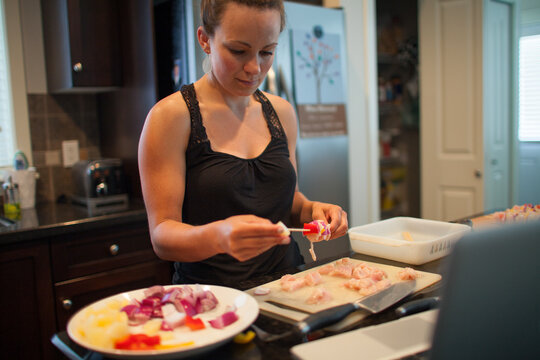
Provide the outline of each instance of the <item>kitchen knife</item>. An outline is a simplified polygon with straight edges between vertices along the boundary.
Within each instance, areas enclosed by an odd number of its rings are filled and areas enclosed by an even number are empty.
[[[395,310],[396,314],[400,317],[408,316],[417,313],[433,309],[438,307],[440,303],[440,297],[436,296],[434,297],[422,298],[408,302],[402,305]]]
[[[416,280],[410,280],[403,282],[399,282],[370,296],[359,299],[353,302],[329,308],[313,314],[295,324],[294,331],[302,335],[304,335],[312,331],[320,329],[338,322],[343,319],[348,315],[356,310],[363,309],[372,313],[377,313],[391,306],[411,293],[416,287]]]

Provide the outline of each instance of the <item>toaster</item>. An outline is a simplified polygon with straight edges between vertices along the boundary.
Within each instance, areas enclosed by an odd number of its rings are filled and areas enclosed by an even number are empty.
[[[90,160],[80,161],[74,164],[72,168],[72,176],[74,183],[74,193],[72,197],[72,202],[87,207],[91,215],[98,214],[127,209],[128,205],[128,199],[125,175],[121,159],[101,159],[99,160]]]

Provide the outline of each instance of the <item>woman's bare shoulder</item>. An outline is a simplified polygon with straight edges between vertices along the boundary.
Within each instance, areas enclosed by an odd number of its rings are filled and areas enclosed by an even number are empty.
[[[288,118],[295,116],[295,111],[292,105],[285,99],[281,97],[267,92],[262,92],[268,99],[276,111],[279,118]]]
[[[189,118],[189,110],[180,92],[176,92],[171,94],[157,102],[152,108],[148,114],[153,118],[157,117],[165,121],[182,118]]]
[[[263,92],[268,99],[271,103],[275,110],[282,125],[287,133],[291,131],[296,131],[296,123],[297,125],[296,117],[296,113],[294,107],[285,99],[279,96],[265,92]]]
[[[190,114],[187,106],[180,92],[176,92],[164,98],[155,104],[149,112],[146,118],[141,134],[139,144],[139,148],[144,152],[150,154],[154,151],[161,153],[165,149],[170,152],[179,149],[186,150],[191,130]]]

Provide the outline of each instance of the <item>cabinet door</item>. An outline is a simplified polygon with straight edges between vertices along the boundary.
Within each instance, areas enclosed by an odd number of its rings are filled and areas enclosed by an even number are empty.
[[[120,86],[121,82],[120,36],[118,23],[119,17],[119,3],[115,0],[42,0],[43,30],[46,60],[48,88],[52,92],[59,92],[73,90],[101,91]]]
[[[51,242],[51,256],[54,282],[57,282],[111,270],[158,259],[152,248],[147,222],[141,222],[124,225],[93,230],[85,233],[77,233],[60,236]]]
[[[2,359],[49,359],[54,357],[56,351],[49,340],[56,330],[51,277],[50,275],[49,248],[47,243],[7,249],[3,248],[0,252],[0,288],[2,292],[0,299],[0,308],[2,312],[0,324],[0,346]]]
[[[92,276],[78,278],[58,283],[55,284],[57,317],[58,325],[60,329],[65,329],[68,320],[76,311],[91,303],[109,296],[123,292],[148,287],[155,285],[167,285],[171,283],[171,264],[163,261],[153,261],[113,271],[99,273]]]

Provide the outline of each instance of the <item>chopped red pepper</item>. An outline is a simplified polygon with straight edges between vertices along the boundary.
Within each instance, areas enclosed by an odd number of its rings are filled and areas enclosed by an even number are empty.
[[[204,322],[199,318],[193,318],[189,316],[186,316],[185,319],[185,323],[192,331],[204,329],[205,327]]]
[[[145,334],[131,334],[126,337],[116,341],[115,344],[115,349],[130,350],[145,350],[154,349],[156,345],[160,345],[160,339],[159,335],[153,336],[149,336]]]
[[[309,230],[308,232],[304,232],[304,234],[318,234],[319,232],[318,225],[316,224],[308,223],[304,223],[304,224],[303,228]]]

